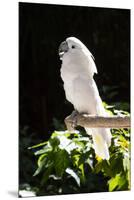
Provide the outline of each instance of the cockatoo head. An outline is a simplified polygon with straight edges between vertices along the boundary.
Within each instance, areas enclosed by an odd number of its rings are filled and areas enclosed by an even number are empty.
[[[60,44],[59,49],[59,54],[61,61],[65,53],[69,53],[73,55],[74,54],[81,52],[81,53],[84,52],[82,53],[89,51],[85,45],[78,39],[74,37],[70,37],[68,38]]]
[[[71,60],[70,61],[78,64],[78,63],[83,66],[86,66],[92,75],[95,73],[97,73],[97,70],[95,64],[93,60],[94,58],[91,53],[85,45],[78,39],[74,37],[70,37],[68,38],[60,44],[59,48],[59,52],[60,60],[65,61],[65,60],[67,61]]]

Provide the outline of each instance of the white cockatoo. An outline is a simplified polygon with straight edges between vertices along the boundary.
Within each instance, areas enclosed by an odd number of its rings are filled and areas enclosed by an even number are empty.
[[[60,44],[59,49],[59,54],[61,61],[62,59],[61,73],[61,77],[64,83],[64,87],[66,98],[67,100],[73,104],[74,108],[74,109],[80,113],[84,113],[93,115],[97,115],[106,116],[107,114],[104,108],[95,82],[93,78],[94,73],[97,73],[96,65],[95,65],[92,54],[90,52],[84,44],[78,39],[74,37],[70,37]],[[96,155],[104,159],[108,160],[109,158],[109,152],[108,147],[110,146],[111,142],[111,134],[110,129],[106,128],[88,128],[84,127],[87,133],[91,135],[93,139],[93,144],[95,151]]]

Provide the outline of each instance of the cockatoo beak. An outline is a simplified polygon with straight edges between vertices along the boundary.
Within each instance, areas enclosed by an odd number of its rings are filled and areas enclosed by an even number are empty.
[[[64,54],[64,53],[68,52],[69,48],[68,45],[69,44],[65,41],[61,43],[59,47],[59,54],[61,61],[62,59],[62,58]]]

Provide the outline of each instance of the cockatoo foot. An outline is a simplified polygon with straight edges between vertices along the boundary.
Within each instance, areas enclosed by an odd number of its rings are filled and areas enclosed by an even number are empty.
[[[69,116],[65,119],[65,123],[67,127],[67,128],[70,132],[74,131],[76,126],[77,126],[77,119],[78,111],[74,110],[70,116]]]

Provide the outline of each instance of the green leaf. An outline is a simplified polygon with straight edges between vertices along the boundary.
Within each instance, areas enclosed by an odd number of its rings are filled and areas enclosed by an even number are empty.
[[[65,170],[69,165],[69,156],[66,150],[60,150],[55,153],[55,157],[53,158],[54,160],[54,165],[56,173],[57,176],[62,177],[62,176],[65,171]]]
[[[66,173],[70,174],[75,180],[78,185],[79,187],[80,185],[80,179],[78,175],[77,175],[75,171],[70,168],[67,168],[66,171]]]
[[[54,150],[55,149],[56,149],[60,143],[60,141],[58,137],[53,137],[55,138],[50,138],[49,140],[50,144]]]
[[[108,181],[109,187],[109,191],[111,192],[112,191],[118,186],[120,178],[120,174],[118,174],[113,178],[112,178]]]
[[[37,162],[38,166],[40,166],[44,160],[44,158],[48,155],[46,154],[42,154],[39,158]]]
[[[74,166],[78,167],[79,165],[80,153],[79,155],[78,151],[73,151],[72,157],[71,158]]]
[[[108,182],[109,186],[109,191],[118,190],[123,190],[127,187],[128,190],[128,180],[126,179],[126,175],[122,173],[117,174],[115,177],[111,178]]]
[[[103,165],[102,161],[100,161],[96,163],[94,170],[95,173],[99,173],[102,169]]]
[[[63,136],[68,137],[72,134],[71,133],[67,131],[54,131],[52,134],[51,138],[58,137],[59,135],[59,137]]]
[[[84,184],[85,182],[85,175],[84,168],[84,164],[81,164],[79,167],[79,168],[81,171],[81,180]]]
[[[79,138],[75,138],[72,140],[75,145],[77,145],[78,148],[83,149],[85,145],[84,139],[83,141]],[[88,139],[88,141],[89,141],[89,140]]]
[[[42,186],[46,183],[49,178],[49,177],[51,174],[53,167],[54,166],[51,166],[47,168],[44,173],[42,178],[41,183]]]
[[[120,152],[120,148],[118,152],[115,152],[111,155],[110,160],[110,166],[109,167],[110,171],[109,172],[111,173],[107,174],[111,177],[115,177],[116,174],[118,174],[123,171],[123,159],[122,161],[123,157],[121,152]]]
[[[44,163],[42,162],[33,175],[34,176],[38,175],[42,170],[42,169],[44,165]]]
[[[47,141],[40,143],[31,147],[28,147],[28,149],[38,148],[39,147],[43,146],[47,144]]]
[[[53,158],[52,160],[53,156],[53,153],[51,152],[48,154],[42,154],[39,158],[37,162],[38,166],[38,167],[33,176],[39,175],[38,174],[46,169],[51,167],[52,165],[53,167]]]
[[[49,168],[52,168],[54,165],[52,160],[50,159],[47,160],[45,156],[45,158],[41,163],[40,161],[39,166],[35,172],[33,176],[35,176]]]
[[[49,152],[53,149],[50,147],[48,148],[44,148],[35,152],[34,154],[37,155],[44,154]]]

